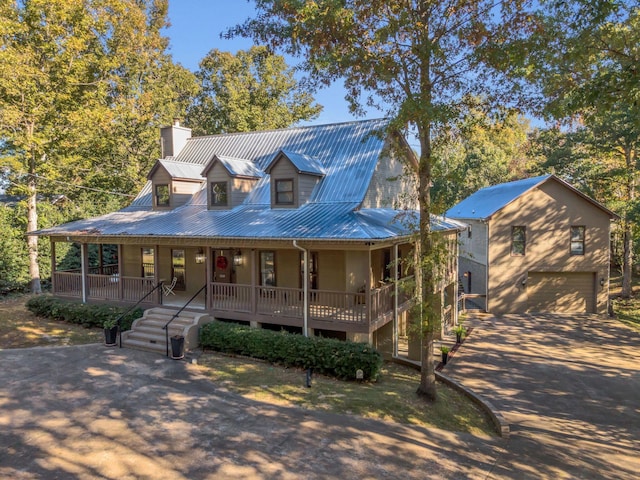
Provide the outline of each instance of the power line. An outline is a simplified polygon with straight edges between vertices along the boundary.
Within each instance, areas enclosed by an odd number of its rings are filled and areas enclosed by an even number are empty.
[[[47,178],[37,174],[29,174],[34,177],[40,179],[50,182],[59,184],[64,185],[68,187],[73,187],[83,189],[100,193],[106,193],[112,195],[125,196],[123,197],[135,198],[137,195],[128,194],[120,192],[109,191],[92,187],[88,187],[80,185],[77,185]],[[21,186],[16,184],[13,181],[14,185]]]

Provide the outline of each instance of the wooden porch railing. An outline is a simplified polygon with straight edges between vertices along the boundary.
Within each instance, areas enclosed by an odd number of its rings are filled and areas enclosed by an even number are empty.
[[[212,282],[210,286],[211,295],[208,300],[208,308],[219,311],[237,312],[295,318],[303,318],[303,289],[295,288],[256,286]],[[311,319],[336,321],[354,324],[366,324],[393,310],[395,289],[394,284],[389,284],[372,291],[368,300],[371,305],[371,320],[367,315],[367,297],[366,293],[332,291],[328,290],[310,290],[309,295],[309,314]],[[87,279],[88,298],[129,302],[135,302],[154,288],[153,278],[123,277],[116,275],[106,275],[88,274]],[[55,294],[74,296],[82,296],[82,277],[80,273],[58,271],[54,275]],[[411,296],[401,292],[399,296],[399,304],[403,303]],[[153,295],[144,303],[153,303],[158,300]]]
[[[101,275],[89,274],[87,277],[88,298],[92,299],[113,300],[129,302],[135,302],[148,293],[154,288],[154,278],[122,277],[118,275]],[[65,295],[77,297],[82,297],[82,274],[66,271],[53,272],[54,280],[54,293],[60,295]],[[155,303],[155,298],[149,298],[145,303]]]

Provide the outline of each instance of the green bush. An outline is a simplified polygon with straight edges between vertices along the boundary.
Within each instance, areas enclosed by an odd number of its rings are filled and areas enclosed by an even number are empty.
[[[127,311],[128,307],[122,307],[99,304],[84,304],[65,300],[48,295],[40,295],[31,297],[27,302],[26,305],[29,310],[37,316],[55,319],[82,325],[88,328],[95,327],[102,327],[105,321],[119,318],[123,313]],[[123,317],[121,321],[121,330],[129,330],[134,320],[141,317],[143,312],[142,308],[136,308]]]
[[[307,338],[301,335],[255,328],[229,323],[214,321],[204,326],[200,333],[200,342],[202,347],[225,353],[244,355],[291,367],[312,368],[317,372],[343,379],[356,380],[356,370],[362,369],[365,380],[376,380],[383,362],[381,354],[367,344],[316,337]]]

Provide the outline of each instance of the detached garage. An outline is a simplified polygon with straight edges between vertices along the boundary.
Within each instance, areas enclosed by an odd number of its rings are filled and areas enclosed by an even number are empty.
[[[595,313],[596,295],[596,274],[592,272],[529,272],[527,282],[528,304],[528,311],[536,313]]]
[[[611,221],[618,218],[616,214],[554,175],[545,175],[487,187],[478,191],[447,211],[445,216],[467,223],[469,230],[460,234],[459,278],[466,294],[480,302],[484,299],[485,311],[496,314],[523,313],[588,313],[607,314],[609,295],[610,232]]]

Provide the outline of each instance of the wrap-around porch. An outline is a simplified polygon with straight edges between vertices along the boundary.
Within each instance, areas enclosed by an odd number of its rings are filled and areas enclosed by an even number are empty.
[[[191,300],[187,308],[205,310],[216,318],[242,321],[258,324],[278,325],[302,329],[306,303],[308,328],[325,332],[346,332],[350,338],[366,339],[373,332],[408,310],[412,303],[411,275],[397,282],[389,279],[389,263],[395,260],[398,251],[397,247],[378,252],[367,252],[358,259],[366,261],[359,274],[354,269],[345,275],[337,265],[336,258],[348,258],[349,254],[342,252],[313,252],[309,259],[310,266],[306,302],[304,286],[298,287],[275,285],[276,270],[287,271],[288,278],[280,280],[286,284],[293,276],[301,284],[301,266],[297,251],[279,251],[277,255],[269,250],[247,249],[223,249],[192,247],[176,256],[176,249],[158,246],[154,248],[134,247],[141,252],[136,259],[132,249],[118,244],[117,263],[89,265],[87,247],[83,243],[80,254],[85,260],[79,269],[60,270],[53,264],[52,289],[55,295],[79,298],[85,301],[111,301],[121,303],[135,303],[150,292],[160,281],[168,285],[177,275],[177,287],[168,296],[159,289],[142,301],[142,307],[160,305],[181,307]],[[337,270],[342,277],[357,277],[350,285],[353,290],[355,281],[359,286],[355,292],[336,289],[309,288],[322,283],[347,287],[325,272],[322,278],[320,269]],[[138,264],[142,276],[130,275],[134,261]],[[190,278],[187,282],[184,272],[190,270]],[[202,293],[192,297],[202,287]],[[201,283],[196,283],[199,276]]]

